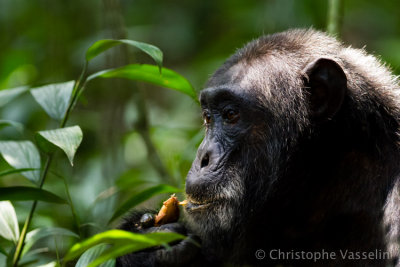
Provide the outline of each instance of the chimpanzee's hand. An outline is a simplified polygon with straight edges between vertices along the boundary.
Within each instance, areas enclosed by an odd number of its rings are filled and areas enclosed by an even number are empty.
[[[163,247],[152,248],[139,252],[128,254],[118,258],[116,267],[147,266],[190,266],[191,263],[195,261],[200,252],[200,248],[197,244],[201,241],[197,237],[187,232],[187,231],[183,224],[179,223],[172,223],[154,227],[154,215],[151,213],[144,213],[143,215],[133,214],[121,227],[122,229],[138,233],[167,232],[173,232],[188,236],[187,238],[170,244],[171,248],[167,249]]]

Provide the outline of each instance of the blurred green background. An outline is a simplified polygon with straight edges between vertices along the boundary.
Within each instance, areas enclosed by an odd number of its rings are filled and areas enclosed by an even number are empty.
[[[268,0],[264,1],[212,0],[195,1],[163,0],[72,0],[66,1],[44,0],[0,0],[0,90],[23,85],[37,86],[77,79],[83,66],[85,50],[96,40],[110,38],[125,38],[154,44],[164,52],[164,66],[178,72],[188,79],[197,90],[201,90],[207,79],[226,58],[247,42],[262,35],[297,27],[314,28],[324,30],[326,26],[328,1],[310,0]],[[65,195],[63,183],[58,176],[63,175],[69,184],[72,198],[82,227],[83,237],[108,229],[107,221],[120,202],[145,188],[149,184],[166,183],[183,188],[185,176],[195,155],[197,146],[202,138],[201,114],[198,105],[187,96],[174,91],[142,83],[117,80],[99,80],[89,84],[83,97],[70,117],[69,125],[80,125],[85,136],[76,156],[75,165],[72,169],[60,153],[53,166],[44,188],[61,196]],[[400,73],[400,1],[346,0],[344,6],[344,13],[341,35],[344,42],[355,47],[365,47],[368,52],[378,55],[391,66],[395,73]],[[5,140],[31,139],[35,131],[57,127],[28,93],[0,109],[0,118],[18,121],[27,126],[28,132],[23,135],[8,127],[0,130],[0,139]],[[117,47],[92,61],[89,67],[89,73],[130,63],[152,63],[148,56],[129,47]],[[67,206],[40,203],[31,226],[60,226],[76,231],[70,210]],[[20,175],[9,175],[0,179],[0,186],[32,185]],[[26,219],[31,202],[14,202],[20,224]],[[149,147],[138,129],[142,127],[141,123],[147,125],[152,142]],[[47,245],[50,249],[49,254],[43,253],[43,263],[52,258],[53,243]],[[161,196],[157,199],[147,202],[143,206],[157,206],[165,196]],[[57,249],[68,249],[71,243],[64,239],[65,246]],[[0,161],[0,167],[4,167],[7,163]]]

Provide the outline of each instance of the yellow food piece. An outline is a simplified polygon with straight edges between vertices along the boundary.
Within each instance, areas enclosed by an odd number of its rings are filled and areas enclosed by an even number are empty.
[[[179,209],[178,204],[180,204],[174,193],[170,198],[163,202],[163,205],[158,213],[155,218],[155,226],[159,226],[164,224],[176,222],[179,218]]]
[[[184,200],[180,202],[177,204],[184,206],[186,206],[188,204],[188,200]]]

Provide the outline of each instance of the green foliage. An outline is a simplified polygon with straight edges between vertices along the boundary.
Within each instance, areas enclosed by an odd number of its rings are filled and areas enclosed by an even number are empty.
[[[83,253],[85,251],[97,245],[105,243],[111,245],[111,247],[107,249],[95,260],[90,263],[87,267],[94,267],[113,258],[132,252],[155,246],[163,245],[184,238],[182,235],[175,233],[168,233],[160,232],[144,234],[139,234],[118,230],[110,230],[105,232],[95,235],[81,243],[75,244],[70,250],[65,257],[65,260],[71,260]]]
[[[86,52],[86,61],[79,80],[46,85],[30,89],[30,93],[36,101],[50,117],[59,122],[59,127],[50,129],[35,131],[34,140],[45,156],[45,162],[42,166],[40,153],[33,142],[29,140],[15,141],[0,141],[0,153],[4,159],[13,169],[5,169],[0,172],[0,177],[8,177],[14,175],[21,174],[37,185],[37,187],[31,187],[19,185],[15,186],[0,187],[0,200],[8,200],[0,202],[0,235],[17,244],[8,252],[2,249],[1,253],[6,255],[8,265],[28,264],[36,261],[31,259],[35,253],[31,250],[43,239],[50,239],[59,236],[78,238],[83,238],[80,223],[66,179],[59,183],[64,186],[69,201],[59,197],[57,193],[42,189],[48,177],[54,161],[58,160],[57,151],[64,151],[72,167],[76,152],[83,139],[83,132],[78,125],[66,127],[70,115],[85,88],[87,82],[97,77],[108,78],[123,78],[132,80],[143,81],[179,91],[195,99],[195,90],[185,78],[173,71],[162,67],[162,53],[159,48],[145,43],[129,40],[100,40],[92,45]],[[115,257],[131,252],[154,246],[166,244],[184,237],[180,235],[171,233],[155,233],[143,235],[116,230],[112,230],[96,234],[81,243],[73,245],[66,256],[64,262],[83,254],[79,260],[77,266],[115,266]],[[151,56],[158,66],[132,64],[109,70],[101,71],[87,76],[88,62],[92,59],[110,48],[121,44],[125,44],[136,47]],[[71,215],[78,231],[79,236],[70,230],[58,227],[47,227],[37,228],[28,232],[35,214],[38,200],[52,204],[67,204],[71,210]],[[158,194],[180,192],[181,189],[163,184],[158,184],[128,198],[111,217],[112,220],[122,215],[130,209]],[[34,201],[20,234],[15,211],[10,201]],[[29,89],[27,86],[0,91],[0,106],[8,104]],[[0,127],[12,126],[20,132],[21,137],[25,137],[25,125],[12,120],[0,120]],[[57,262],[53,261],[46,265],[53,266],[59,263],[58,249],[56,244]],[[108,197],[99,195],[97,203],[103,201]],[[24,261],[19,262],[22,256]]]
[[[86,55],[86,60],[89,61],[101,53],[115,46],[122,44],[133,46],[141,50],[149,55],[157,64],[161,72],[163,58],[163,54],[161,50],[157,47],[152,45],[141,42],[130,40],[122,39],[124,40],[101,40],[96,42],[87,50]]]
[[[101,244],[94,246],[84,252],[79,259],[75,267],[84,267],[88,266],[91,262],[98,258],[106,249],[109,246],[105,244]],[[113,259],[105,262],[100,265],[102,267],[111,267],[115,266],[115,259]]]
[[[195,90],[187,80],[183,77],[177,73],[171,70],[166,68],[162,68],[161,74],[156,67],[152,65],[142,64],[133,64],[114,69],[106,70],[95,73],[88,77],[88,81],[98,77],[105,78],[123,78],[133,80],[143,81],[151,83],[159,86],[173,89],[181,92],[191,97],[197,101],[196,94]]]
[[[69,236],[78,239],[79,237],[78,235],[71,231],[67,229],[56,227],[46,227],[42,228],[38,228],[34,230],[33,230],[27,234],[26,239],[25,245],[23,250],[22,255],[26,254],[32,247],[32,246],[40,240],[47,237],[62,236]]]
[[[29,141],[21,141],[17,142],[11,141],[0,141],[0,152],[4,159],[13,167],[17,169],[30,168],[37,170],[23,172],[21,174],[23,175],[33,182],[38,184],[40,177],[40,172],[38,171],[41,167],[40,158],[39,152],[33,143]]]
[[[24,127],[23,124],[13,121],[9,120],[0,120],[0,129],[5,127],[10,126],[14,127],[15,129],[21,133],[24,131]]]
[[[25,86],[20,87],[16,88],[1,90],[0,93],[0,107],[5,105],[20,95],[28,90],[29,88]]]
[[[36,170],[33,168],[23,168],[21,169],[11,169],[0,172],[0,177],[2,176],[6,176],[12,174],[24,172],[29,171]]]
[[[74,81],[70,81],[68,82],[56,84],[52,84],[37,88],[35,88],[30,91],[35,99],[47,113],[51,118],[58,120],[62,120],[64,117],[70,102],[71,95],[74,85]]]
[[[65,200],[52,193],[42,189],[30,187],[18,186],[13,187],[4,187],[0,188],[0,200],[24,201],[35,200],[59,204],[68,204]]]
[[[56,146],[63,150],[67,156],[72,166],[73,166],[73,159],[76,152],[79,146],[82,141],[83,135],[81,128],[78,126],[72,126],[74,127],[69,127],[52,130],[43,131],[39,131],[36,137],[40,147],[45,151],[50,152],[54,151],[53,146]]]
[[[12,241],[17,242],[19,238],[19,229],[17,217],[14,208],[11,203],[12,202],[6,201],[0,201],[0,236],[4,237],[4,238]]]

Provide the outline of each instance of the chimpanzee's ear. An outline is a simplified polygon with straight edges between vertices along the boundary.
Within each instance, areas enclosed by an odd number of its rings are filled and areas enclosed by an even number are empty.
[[[347,79],[345,74],[341,67],[333,60],[325,58],[320,58],[307,65],[303,72],[305,75],[305,88],[309,93],[309,98],[311,110],[313,117],[319,119],[328,119],[333,117],[340,108],[344,99],[347,89]]]

